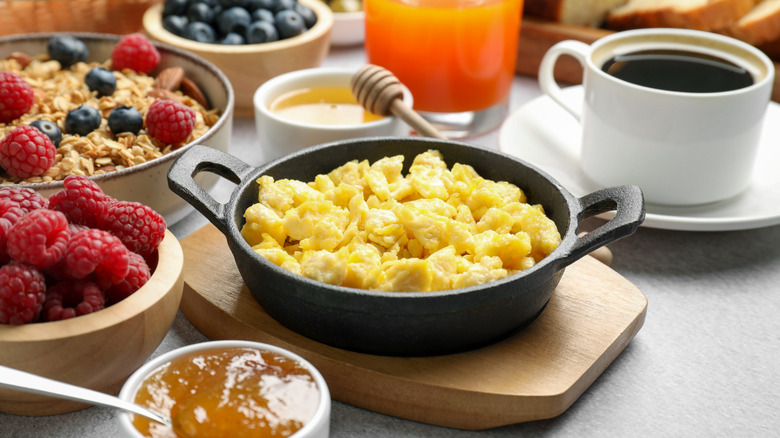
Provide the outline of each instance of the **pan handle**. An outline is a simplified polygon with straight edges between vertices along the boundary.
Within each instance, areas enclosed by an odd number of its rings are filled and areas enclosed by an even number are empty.
[[[564,265],[568,265],[601,247],[607,244],[633,234],[645,219],[645,202],[640,188],[632,185],[625,185],[606,188],[589,194],[579,199],[581,208],[577,218],[578,222],[590,217],[614,210],[616,214],[612,219],[595,229],[578,238],[568,255],[561,260]]]
[[[189,203],[219,229],[224,233],[228,234],[228,219],[226,215],[226,205],[219,203],[194,180],[196,175],[205,171],[213,173],[237,184],[231,196],[232,200],[240,188],[240,182],[250,175],[254,168],[237,158],[221,151],[203,145],[194,145],[175,161],[169,170],[167,177],[170,190]]]

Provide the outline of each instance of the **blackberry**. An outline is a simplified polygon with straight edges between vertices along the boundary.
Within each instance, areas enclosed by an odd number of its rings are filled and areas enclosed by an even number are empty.
[[[85,77],[85,84],[89,87],[90,91],[97,91],[98,97],[109,96],[115,92],[117,85],[116,78],[112,72],[99,67],[95,67],[89,71]]]
[[[55,147],[59,147],[60,143],[62,139],[62,133],[60,129],[54,122],[43,120],[37,120],[29,124],[39,130],[49,138]]]
[[[275,16],[277,30],[281,39],[290,38],[301,34],[306,31],[304,20],[298,13],[290,9],[285,9],[278,12]]]
[[[69,111],[66,116],[64,125],[66,134],[76,134],[84,136],[99,128],[102,120],[101,116],[98,110],[93,107],[87,105],[83,105],[78,108]]]
[[[115,135],[124,132],[129,132],[133,134],[137,134],[143,126],[143,115],[135,108],[122,105],[112,110],[108,118],[108,127]]]
[[[247,44],[256,44],[276,41],[279,39],[279,35],[275,27],[271,22],[265,21],[256,21],[250,25],[247,31],[246,40]]]
[[[54,60],[58,61],[64,69],[76,63],[85,61],[89,55],[89,51],[84,42],[72,36],[65,35],[63,36],[56,36],[49,39],[47,47],[49,56]]]

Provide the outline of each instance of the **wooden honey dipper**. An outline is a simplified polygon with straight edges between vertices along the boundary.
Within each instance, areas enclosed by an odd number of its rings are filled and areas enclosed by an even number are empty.
[[[379,66],[367,64],[358,71],[351,79],[351,90],[357,101],[367,110],[377,115],[386,116],[392,114],[400,118],[420,134],[429,137],[444,139],[447,138],[417,113],[403,102],[403,89],[399,80],[388,70]]]

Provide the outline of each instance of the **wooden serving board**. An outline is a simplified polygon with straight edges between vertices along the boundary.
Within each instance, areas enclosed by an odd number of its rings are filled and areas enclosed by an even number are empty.
[[[613,31],[597,28],[561,24],[532,18],[523,18],[518,47],[517,72],[524,75],[537,76],[540,64],[545,53],[556,43],[566,40],[577,40],[589,44],[600,38],[613,33]],[[577,61],[569,57],[560,57],[553,72],[559,81],[574,84],[582,83],[582,68]],[[780,102],[780,74],[776,74],[772,97],[773,101]],[[772,46],[758,47],[774,60],[780,58],[780,51]],[[775,62],[775,68],[780,72],[780,64]]]
[[[611,363],[642,327],[646,314],[647,300],[643,293],[622,276],[592,257],[586,257],[567,268],[564,275],[542,315],[526,329],[492,345],[463,353],[425,357],[390,357],[351,352],[313,341],[282,326],[269,316],[253,298],[243,283],[223,235],[211,224],[183,239],[185,285],[181,308],[192,324],[211,339],[242,339],[268,343],[291,350],[313,363],[325,377],[334,399],[377,412],[421,422],[456,428],[474,430],[554,417],[565,411]]]

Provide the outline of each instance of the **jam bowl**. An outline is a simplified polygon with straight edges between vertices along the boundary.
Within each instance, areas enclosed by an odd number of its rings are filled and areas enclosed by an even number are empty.
[[[374,354],[403,356],[441,354],[473,349],[498,340],[530,324],[544,309],[567,266],[604,245],[633,233],[644,219],[645,207],[641,190],[633,185],[607,188],[576,198],[556,181],[532,165],[500,152],[453,141],[414,137],[380,137],[346,140],[314,146],[255,168],[230,155],[205,148],[193,148],[176,161],[168,175],[171,190],[188,201],[224,234],[246,286],[265,311],[289,329],[320,342],[344,349]],[[406,169],[416,155],[432,149],[439,150],[448,166],[458,163],[470,165],[483,178],[515,184],[525,192],[529,204],[542,204],[545,213],[556,225],[561,237],[558,247],[532,267],[510,276],[479,285],[435,292],[384,292],[331,285],[288,272],[259,255],[241,236],[245,210],[258,201],[259,188],[256,180],[261,176],[312,181],[316,175],[326,173],[351,160],[374,160],[404,154]],[[203,171],[213,172],[237,184],[228,202],[222,205],[191,181],[192,176]],[[579,223],[584,219],[614,210],[613,218],[581,237],[576,234]]]
[[[158,356],[145,364],[129,377],[118,395],[125,401],[134,402],[171,417],[174,427],[181,436],[290,436],[296,438],[327,438],[329,434],[331,409],[331,399],[326,381],[312,364],[297,354],[273,345],[251,341],[233,340],[203,342],[181,347]],[[172,436],[172,429],[137,417],[130,413],[120,413],[117,418],[122,436],[129,438]],[[202,412],[206,413],[208,421],[202,422]]]

